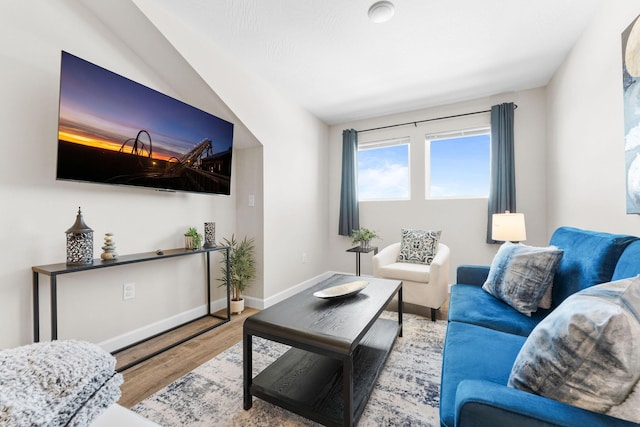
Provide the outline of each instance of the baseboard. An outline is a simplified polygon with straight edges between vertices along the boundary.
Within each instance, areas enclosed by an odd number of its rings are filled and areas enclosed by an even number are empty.
[[[203,305],[161,320],[98,343],[105,351],[112,352],[155,335],[200,317],[206,315],[207,311],[207,307],[205,303]],[[227,301],[223,298],[210,303],[212,312],[224,309]]]
[[[206,304],[184,312],[139,328],[101,342],[97,344],[107,351],[112,352],[187,322],[202,316],[206,314]],[[245,306],[262,310],[279,302],[330,277],[335,274],[351,274],[333,271],[328,271],[302,282],[277,294],[266,299],[262,299],[244,295]],[[222,298],[211,302],[211,308],[213,312],[226,308],[226,299]]]

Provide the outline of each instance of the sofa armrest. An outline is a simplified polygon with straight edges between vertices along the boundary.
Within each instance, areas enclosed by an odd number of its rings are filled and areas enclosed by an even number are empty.
[[[637,426],[637,424],[617,418],[583,409],[550,399],[491,382],[479,380],[462,380],[458,386],[456,393],[456,404],[455,427],[478,427],[482,426],[501,427],[565,426],[569,427],[598,426]]]
[[[377,254],[372,257],[372,263],[374,276],[377,276],[378,269],[382,267],[396,262],[398,256],[400,251],[400,242],[394,243],[386,247],[381,250]]]
[[[450,251],[449,247],[441,243],[439,243],[437,252],[430,266],[429,275],[429,282],[438,286],[442,286],[448,291],[449,282],[449,277]]]
[[[473,285],[482,286],[485,282],[488,276],[490,268],[489,266],[469,265],[460,265],[457,269],[457,278],[456,283],[461,284],[469,284]]]

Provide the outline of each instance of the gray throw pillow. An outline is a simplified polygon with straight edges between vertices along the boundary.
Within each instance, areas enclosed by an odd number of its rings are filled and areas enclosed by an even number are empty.
[[[546,291],[538,305],[539,308],[550,309],[552,306],[552,299],[553,283],[551,283],[548,287]]]
[[[482,288],[492,295],[508,304],[523,314],[529,316],[536,311],[545,293],[552,282],[555,272],[564,252],[555,246],[545,247],[536,247],[505,242],[500,248],[493,259],[487,279]]]
[[[430,265],[436,254],[441,234],[441,230],[435,231],[427,231],[408,229],[402,229],[402,235],[400,252],[397,258],[397,262],[424,264]]]
[[[619,405],[612,406],[606,414],[614,417],[620,418],[640,424],[640,381],[639,381],[624,402]]]
[[[521,349],[512,368],[508,385],[523,390],[586,409],[604,413],[625,401],[640,377],[640,276],[591,287],[572,295],[535,327]]]

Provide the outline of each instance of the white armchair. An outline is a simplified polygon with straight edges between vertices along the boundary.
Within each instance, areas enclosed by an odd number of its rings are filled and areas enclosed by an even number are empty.
[[[431,319],[435,321],[435,311],[440,308],[447,298],[449,281],[449,267],[450,249],[445,245],[439,242],[437,251],[431,265],[397,262],[401,244],[397,242],[386,247],[373,257],[373,277],[402,280],[403,302],[431,308]]]

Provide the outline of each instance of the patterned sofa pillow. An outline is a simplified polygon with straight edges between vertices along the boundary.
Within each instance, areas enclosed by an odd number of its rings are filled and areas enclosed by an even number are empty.
[[[545,293],[551,284],[556,270],[563,255],[563,251],[554,246],[546,247],[534,247],[521,244],[515,244],[506,241],[499,249],[492,262],[487,279],[482,288],[492,295],[508,304],[523,314],[529,316],[536,311]]]
[[[413,263],[430,265],[436,254],[441,234],[441,230],[435,231],[426,231],[410,229],[402,229],[402,235],[400,252],[397,259],[398,262]]]
[[[590,287],[571,296],[536,326],[521,349],[512,368],[508,384],[513,387],[586,409],[604,413],[625,402],[640,377],[640,354],[638,350],[640,337],[640,276]],[[635,422],[640,422],[640,415],[636,412]]]

